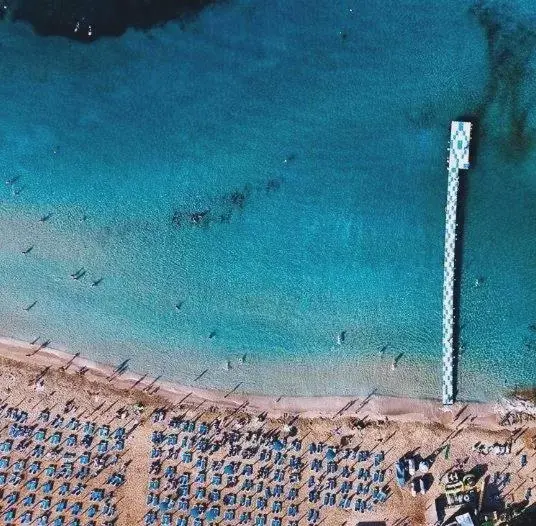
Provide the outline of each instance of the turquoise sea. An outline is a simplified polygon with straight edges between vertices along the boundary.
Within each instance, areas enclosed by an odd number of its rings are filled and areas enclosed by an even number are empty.
[[[501,389],[533,383],[536,371],[536,74],[536,8],[532,2],[403,1],[391,2],[238,0],[212,6],[188,22],[81,44],[57,37],[37,38],[26,24],[0,23],[0,334],[24,340],[51,339],[50,345],[114,364],[130,358],[129,368],[189,384],[208,367],[200,385],[282,395],[364,394],[371,389],[402,395],[440,397],[441,304],[447,147],[450,121],[464,116],[474,120],[472,167],[465,175],[460,317],[460,394],[468,399],[494,398]],[[393,358],[404,352],[395,374],[389,370]],[[76,281],[69,276],[83,267],[87,273]],[[341,330],[348,331],[341,346],[335,341]]]

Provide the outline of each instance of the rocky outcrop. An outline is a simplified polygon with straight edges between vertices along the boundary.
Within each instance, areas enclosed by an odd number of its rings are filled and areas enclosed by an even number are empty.
[[[129,28],[146,29],[163,24],[171,20],[185,20],[201,11],[208,5],[213,4],[217,0],[52,0],[1,0],[0,5],[0,18],[25,21],[31,24],[36,32],[41,35],[58,35],[77,40],[91,42],[103,36],[119,36]]]

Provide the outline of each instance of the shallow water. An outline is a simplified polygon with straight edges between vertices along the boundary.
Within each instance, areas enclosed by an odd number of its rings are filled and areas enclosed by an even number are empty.
[[[402,395],[439,396],[444,208],[446,193],[446,151],[450,120],[469,114],[476,119],[474,168],[467,172],[461,292],[461,395],[467,398],[489,398],[498,387],[532,383],[536,369],[536,332],[529,327],[536,322],[536,227],[532,84],[536,27],[530,7],[509,13],[487,2],[469,10],[466,2],[451,2],[439,10],[421,1],[395,3],[387,13],[382,4],[316,2],[243,2],[210,8],[183,29],[173,23],[146,33],[130,32],[118,39],[103,39],[89,46],[33,36],[24,24],[0,25],[1,167],[3,179],[20,178],[0,188],[0,333],[21,339],[50,338],[54,345],[112,363],[131,357],[131,368],[188,383],[208,366],[207,386],[233,387],[272,394],[358,394],[370,388]],[[389,380],[386,366],[369,367],[386,345],[383,361],[404,353],[399,366],[418,374],[416,382]],[[82,267],[87,273],[77,282],[68,276]],[[345,344],[336,346],[336,335],[346,329]]]

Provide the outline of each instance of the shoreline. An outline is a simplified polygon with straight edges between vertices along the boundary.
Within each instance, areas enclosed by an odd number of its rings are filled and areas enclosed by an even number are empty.
[[[298,396],[273,396],[243,393],[239,390],[240,384],[230,391],[188,386],[126,370],[118,375],[116,367],[46,346],[44,347],[12,338],[0,337],[0,357],[28,366],[48,368],[73,376],[80,375],[80,369],[87,380],[125,391],[154,394],[176,405],[210,404],[221,409],[239,409],[249,412],[265,412],[272,418],[293,415],[305,418],[325,418],[358,416],[362,419],[365,415],[372,420],[390,420],[410,422],[433,423],[448,425],[454,421],[457,414],[466,406],[474,415],[472,424],[489,429],[499,428],[498,417],[507,412],[507,406],[498,403],[470,402],[459,401],[452,406],[443,406],[439,400],[400,397],[371,394],[367,397],[337,396],[314,397]]]

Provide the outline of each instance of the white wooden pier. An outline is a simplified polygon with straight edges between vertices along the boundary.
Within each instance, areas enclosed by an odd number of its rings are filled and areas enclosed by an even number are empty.
[[[454,323],[454,297],[455,263],[456,223],[459,180],[459,170],[465,170],[469,168],[469,147],[471,136],[471,122],[452,121],[451,126],[448,165],[448,176],[446,214],[444,264],[443,305],[443,387],[442,400],[444,405],[450,405],[454,403],[454,349],[453,345]]]

